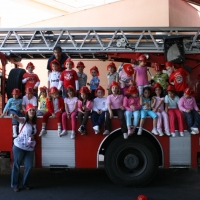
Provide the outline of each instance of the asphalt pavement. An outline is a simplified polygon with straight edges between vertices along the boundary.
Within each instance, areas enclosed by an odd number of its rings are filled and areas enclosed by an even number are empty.
[[[141,188],[127,187],[123,187],[116,185],[112,182],[110,180],[103,169],[75,169],[67,171],[51,171],[48,169],[34,169],[31,176],[30,184],[34,188],[31,190],[22,190],[16,194],[10,187],[10,174],[0,174],[0,200],[66,200],[136,200],[138,195],[143,194],[147,196],[148,200],[200,200],[200,176],[197,172],[197,170],[191,169],[159,169],[155,179],[148,185]]]

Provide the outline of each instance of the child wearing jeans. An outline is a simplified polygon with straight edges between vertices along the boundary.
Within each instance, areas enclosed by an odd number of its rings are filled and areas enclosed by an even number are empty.
[[[166,90],[168,94],[168,95],[165,96],[165,110],[167,114],[168,112],[169,119],[169,123],[171,135],[173,137],[177,136],[175,134],[175,127],[176,119],[177,119],[179,131],[181,137],[185,136],[184,135],[183,117],[182,113],[181,112],[178,108],[179,97],[176,95],[176,91],[174,86],[173,85],[169,85]]]
[[[7,115],[10,116],[12,114],[16,115],[20,117],[22,117],[23,110],[22,109],[22,99],[19,99],[19,97],[21,94],[19,89],[18,88],[14,88],[12,91],[13,98],[10,98],[7,102],[2,114],[0,117],[1,118],[5,116],[7,111]],[[17,135],[18,131],[18,121],[14,118],[12,118],[12,126],[13,134],[13,138],[15,138],[19,135]]]
[[[138,90],[136,86],[130,86],[126,92],[126,96],[124,98],[123,102],[123,106],[126,110],[125,113],[126,123],[128,130],[128,136],[132,135],[135,131],[135,130],[138,125],[140,117],[140,111],[141,107],[140,102],[140,98],[138,96]],[[132,122],[132,116],[134,117],[133,123],[133,127],[131,130]]]
[[[164,109],[164,97],[162,96],[163,92],[163,88],[162,87],[159,83],[155,83],[154,87],[154,91],[156,96],[152,97],[152,101],[151,103],[153,111],[157,114],[158,117],[157,122],[157,130],[159,134],[159,136],[163,136],[164,135],[162,129],[162,121],[164,122],[164,126],[165,132],[166,135],[170,136],[169,127],[169,123],[168,116]]]
[[[184,96],[180,98],[178,105],[180,110],[182,111],[186,119],[188,127],[189,132],[192,134],[197,134],[199,133],[199,129],[198,129],[200,122],[200,111],[197,105],[194,96],[193,98],[194,93],[193,89],[189,87],[187,87],[184,91]]]
[[[61,134],[59,135],[63,136],[67,134],[67,119],[71,119],[72,129],[71,135],[71,139],[74,139],[75,137],[76,118],[77,109],[77,105],[78,99],[75,95],[76,95],[75,88],[74,90],[73,86],[69,85],[66,89],[66,98],[64,100],[65,107],[65,111],[62,115],[62,120],[63,130]]]
[[[141,135],[142,133],[142,128],[144,124],[146,117],[149,116],[153,119],[153,128],[152,133],[155,135],[159,135],[159,134],[156,128],[157,124],[157,114],[151,110],[151,89],[149,87],[145,87],[144,89],[143,87],[143,93],[140,97],[140,104],[142,107],[141,112],[141,116],[140,125],[137,135]]]
[[[59,96],[59,91],[56,87],[52,87],[51,89],[50,87],[49,97],[47,93],[47,98],[46,102],[48,111],[43,115],[42,125],[42,129],[39,135],[40,137],[47,133],[46,128],[46,124],[48,120],[48,119],[51,115],[52,117],[57,119],[58,131],[58,135],[60,138],[61,131],[61,127],[62,113],[64,110],[64,103],[63,98]]]
[[[88,119],[88,118],[91,113],[92,107],[93,107],[93,103],[90,99],[90,92],[88,88],[89,87],[83,86],[82,88],[81,86],[80,92],[79,90],[80,96],[78,102],[78,121],[79,119],[80,126],[78,130],[78,131],[81,132],[81,136],[82,135],[86,134],[86,126]]]

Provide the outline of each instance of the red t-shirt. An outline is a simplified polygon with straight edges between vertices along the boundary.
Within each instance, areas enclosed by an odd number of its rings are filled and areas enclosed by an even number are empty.
[[[169,78],[169,82],[174,82],[174,85],[177,92],[182,91],[186,90],[184,89],[188,87],[187,80],[188,72],[182,68],[178,68],[178,69],[171,73]]]
[[[63,87],[66,88],[70,85],[74,87],[74,89],[76,89],[75,85],[75,81],[79,79],[78,78],[77,74],[75,70],[65,70],[61,73],[60,80],[61,81],[63,81]]]
[[[36,75],[38,74],[31,73],[27,73],[27,72],[23,75],[23,79],[30,77],[29,81],[28,79],[27,82],[25,84],[25,88],[29,88],[30,86],[30,88],[34,88],[35,84],[38,82],[40,82],[40,80],[38,76]]]

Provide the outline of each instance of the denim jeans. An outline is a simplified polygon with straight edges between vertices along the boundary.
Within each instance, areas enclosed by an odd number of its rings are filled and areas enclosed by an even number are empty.
[[[136,128],[137,127],[139,122],[140,116],[140,111],[138,110],[134,111],[130,111],[126,110],[125,113],[126,124],[127,126],[131,126],[132,124],[132,115],[134,117],[133,124]]]
[[[9,109],[8,112],[8,116],[10,116],[10,114],[14,114],[20,117],[24,116],[22,114],[22,113],[12,109]],[[12,118],[12,125],[18,125],[18,121],[14,118]]]
[[[19,148],[14,145],[13,146],[13,154],[14,158],[12,171],[11,178],[11,187],[14,188],[19,188],[20,182],[20,166],[23,160],[24,160],[24,173],[23,177],[22,186],[28,186],[28,182],[30,175],[31,169],[32,171],[33,163],[34,151],[27,151]]]

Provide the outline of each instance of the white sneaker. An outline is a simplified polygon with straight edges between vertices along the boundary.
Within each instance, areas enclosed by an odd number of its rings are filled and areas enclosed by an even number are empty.
[[[131,136],[133,134],[133,130],[131,129],[129,129],[128,132],[128,136]]]
[[[191,130],[195,132],[197,135],[199,133],[199,129],[197,128],[191,127]]]
[[[123,135],[124,139],[128,139],[128,134],[127,133],[123,133]]]
[[[165,133],[168,137],[169,136],[171,135],[169,131],[165,131]]]
[[[193,135],[195,135],[197,133],[193,131],[189,132]]]
[[[176,135],[173,131],[171,134],[172,137],[175,137]]]
[[[159,136],[163,136],[164,134],[162,131],[158,130]]]
[[[156,130],[158,129],[153,129],[151,132],[155,135],[159,135],[158,131]]]
[[[99,125],[98,127],[97,125],[93,127],[94,131],[99,131]]]
[[[75,137],[75,132],[72,132],[71,135],[71,139],[74,139]]]
[[[137,134],[138,135],[142,135],[142,128],[139,128]]]
[[[62,133],[61,129],[58,129],[57,132],[59,137],[61,137],[61,131]]]
[[[59,136],[61,137],[65,135],[67,135],[67,131],[65,130],[63,130],[60,134]]]
[[[180,136],[183,137],[184,137],[184,133],[182,132],[180,132]]]
[[[39,137],[40,137],[46,134],[48,132],[44,129],[42,129],[39,135]]]
[[[103,134],[104,135],[109,135],[110,134],[109,130],[105,130]]]

